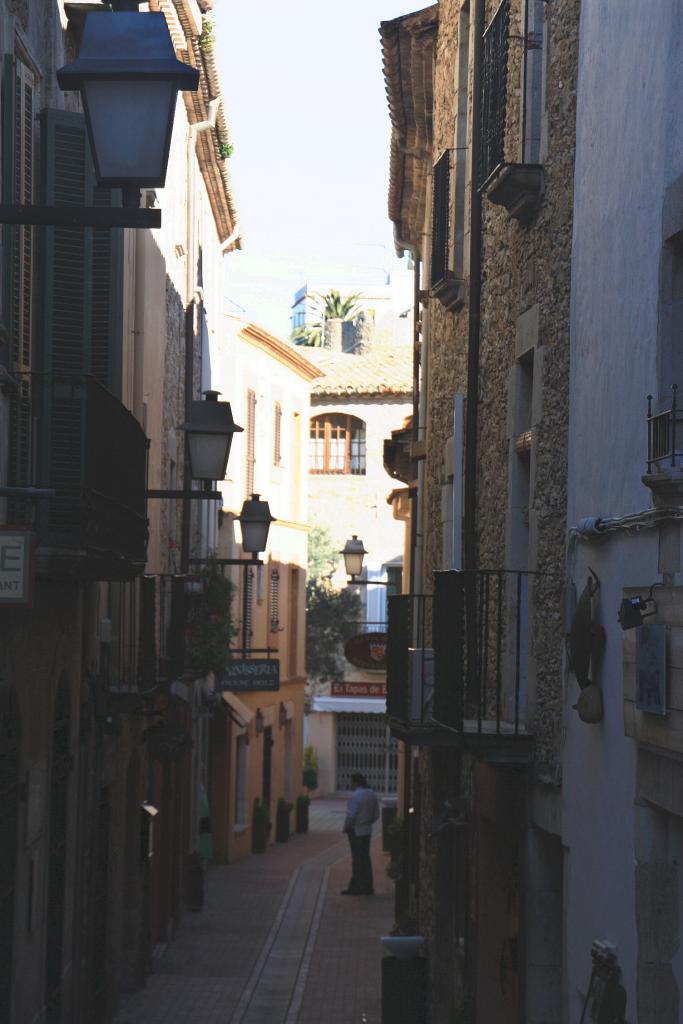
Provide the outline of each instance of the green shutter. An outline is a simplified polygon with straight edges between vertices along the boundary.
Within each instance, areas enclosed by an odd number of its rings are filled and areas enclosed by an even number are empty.
[[[123,245],[122,230],[67,228],[45,228],[42,292],[43,333],[41,351],[41,367],[45,372],[58,374],[91,373],[103,385],[119,398],[121,386],[122,313],[121,309]],[[43,201],[48,205],[110,206],[119,204],[118,193],[97,187],[86,135],[84,117],[80,114],[49,109],[41,115]]]
[[[40,481],[56,489],[58,495],[48,506],[50,536],[67,535],[71,524],[81,521],[80,499],[85,447],[84,426],[86,392],[77,375],[92,374],[98,382],[119,398],[121,385],[121,294],[123,248],[122,231],[55,227],[45,228],[42,248],[40,369],[47,374],[41,398]],[[41,113],[42,202],[48,205],[114,205],[113,192],[97,188],[82,114],[49,109]]]

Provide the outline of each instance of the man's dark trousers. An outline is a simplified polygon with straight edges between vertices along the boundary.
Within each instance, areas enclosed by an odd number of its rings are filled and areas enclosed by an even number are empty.
[[[360,894],[372,894],[374,890],[372,866],[370,856],[370,847],[371,835],[359,836],[350,831],[349,837],[352,859],[352,876],[349,886],[349,891]]]

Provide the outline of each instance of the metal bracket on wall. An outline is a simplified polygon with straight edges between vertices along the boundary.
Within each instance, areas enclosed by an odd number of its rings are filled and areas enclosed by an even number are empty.
[[[55,227],[134,228],[161,228],[161,209],[142,209],[131,207],[101,207],[6,205],[0,205],[0,224]]]

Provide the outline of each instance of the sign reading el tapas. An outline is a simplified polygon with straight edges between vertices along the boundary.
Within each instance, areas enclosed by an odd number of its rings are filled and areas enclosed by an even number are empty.
[[[386,632],[368,632],[359,634],[347,640],[344,646],[345,658],[356,667],[368,670],[384,670],[386,666],[386,656],[387,636]]]
[[[220,691],[227,690],[236,692],[243,691],[279,691],[279,659],[246,659],[231,662],[223,673],[216,688]]]
[[[331,696],[348,697],[357,697],[382,698],[386,697],[386,684],[382,682],[375,683],[364,681],[339,681],[331,683]]]
[[[0,606],[19,607],[26,607],[31,605],[33,597],[34,573],[34,534],[29,531],[8,527],[0,527]]]

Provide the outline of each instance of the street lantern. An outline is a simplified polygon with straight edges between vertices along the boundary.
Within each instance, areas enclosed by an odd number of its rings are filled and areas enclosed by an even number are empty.
[[[164,13],[138,13],[138,0],[112,0],[112,12],[94,12],[87,16],[78,59],[57,71],[58,84],[62,90],[78,90],[81,94],[97,179],[101,186],[126,188],[129,199],[138,188],[164,186],[177,96],[178,91],[198,91],[200,71],[177,60]]]
[[[205,391],[205,401],[192,401],[190,419],[183,427],[187,436],[190,466],[190,478],[198,480],[224,480],[233,434],[244,430],[233,421],[230,402],[218,402],[219,391]]]
[[[360,575],[362,571],[364,557],[367,552],[364,547],[363,542],[355,535],[346,541],[345,545],[340,553],[343,555],[346,574],[353,578]]]
[[[239,518],[242,534],[242,547],[245,552],[255,554],[265,551],[270,525],[275,519],[271,514],[267,501],[260,500],[259,494],[252,494],[251,498],[244,501]]]

